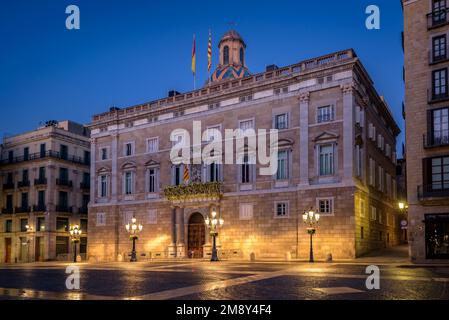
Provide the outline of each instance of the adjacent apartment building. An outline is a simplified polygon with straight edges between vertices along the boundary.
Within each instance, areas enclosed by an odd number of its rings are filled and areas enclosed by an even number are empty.
[[[405,79],[406,93],[405,103],[406,123],[407,185],[407,189],[409,212],[409,239],[412,261],[421,262],[437,261],[441,259],[449,259],[449,94],[448,80],[449,56],[448,51],[449,19],[448,4],[446,0],[403,0],[404,22]]]
[[[73,249],[69,235],[69,225],[79,224],[83,232],[79,246],[79,252],[85,256],[87,245],[87,213],[90,191],[90,130],[82,125],[69,121],[50,121],[38,129],[15,136],[4,138],[0,161],[0,251],[1,263],[42,261],[59,259],[66,260],[70,257]]]
[[[94,261],[113,261],[127,258],[132,246],[125,225],[134,217],[144,226],[136,245],[139,257],[205,258],[211,254],[211,242],[204,220],[214,210],[225,222],[218,235],[218,247],[222,257],[248,258],[252,253],[258,258],[307,258],[309,253],[309,239],[302,217],[304,210],[315,209],[321,216],[314,242],[315,257],[324,260],[329,253],[336,259],[355,258],[373,250],[395,245],[401,240],[396,200],[396,137],[400,131],[385,100],[377,93],[367,72],[353,50],[344,50],[284,67],[268,66],[265,72],[252,74],[247,67],[245,42],[236,31],[229,31],[219,41],[219,64],[206,85],[200,89],[182,94],[172,90],[164,99],[122,109],[113,108],[108,112],[94,116],[90,125],[92,135],[91,156],[91,195],[89,210],[89,235],[88,258]],[[277,173],[270,175],[260,175],[262,164],[250,164],[257,151],[247,144],[232,147],[235,164],[210,163],[179,165],[170,162],[170,151],[174,142],[185,141],[191,138],[193,121],[201,121],[202,130],[215,129],[224,135],[225,129],[279,129]],[[206,133],[202,145],[215,138]]]

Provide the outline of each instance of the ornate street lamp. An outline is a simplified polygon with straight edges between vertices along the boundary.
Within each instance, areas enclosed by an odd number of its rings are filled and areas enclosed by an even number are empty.
[[[135,242],[138,238],[138,234],[142,231],[143,227],[141,224],[137,224],[137,219],[133,216],[130,223],[126,224],[125,228],[130,235],[130,239],[133,241],[133,245],[132,250],[130,262],[135,262],[137,261],[137,257],[135,247]]]
[[[316,232],[316,227],[318,226],[318,222],[320,218],[320,214],[316,213],[311,207],[310,210],[304,212],[303,215],[303,220],[305,224],[307,227],[307,231],[310,236],[310,255],[309,262],[313,263],[314,262],[313,251],[313,236]]]
[[[69,232],[70,234],[71,240],[74,245],[74,258],[73,262],[76,263],[77,253],[77,245],[80,241],[80,237],[82,233],[82,231],[78,225],[72,225],[74,226],[70,226]]]
[[[205,223],[209,230],[210,234],[213,238],[213,243],[211,261],[219,261],[217,252],[216,243],[216,238],[218,235],[218,229],[222,227],[224,223],[224,222],[223,218],[217,219],[217,213],[214,209],[211,214],[211,218],[210,219],[208,215],[207,218],[206,216]]]

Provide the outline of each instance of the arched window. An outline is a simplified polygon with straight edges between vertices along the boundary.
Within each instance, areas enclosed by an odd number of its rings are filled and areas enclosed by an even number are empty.
[[[243,66],[244,64],[244,51],[243,47],[241,48],[240,49],[240,61]]]
[[[226,45],[223,49],[223,63],[224,65],[228,65],[229,63],[229,47],[227,46]]]

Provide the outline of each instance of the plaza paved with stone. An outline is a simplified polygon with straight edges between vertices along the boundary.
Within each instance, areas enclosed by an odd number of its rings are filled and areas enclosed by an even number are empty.
[[[405,258],[385,255],[381,257],[369,257],[347,262],[325,263],[321,262],[313,264],[298,261],[278,262],[221,261],[214,263],[196,260],[129,262],[101,264],[79,263],[80,273],[80,290],[67,290],[66,285],[66,267],[73,264],[58,262],[0,266],[0,299],[47,299],[51,300],[82,299],[92,300],[117,299],[160,300],[170,299],[181,300],[247,300],[251,299],[262,300],[350,299],[374,300],[379,299],[449,299],[449,266],[429,266],[411,265]],[[366,267],[371,264],[378,265],[380,269],[380,290],[368,290],[365,283],[367,278]]]

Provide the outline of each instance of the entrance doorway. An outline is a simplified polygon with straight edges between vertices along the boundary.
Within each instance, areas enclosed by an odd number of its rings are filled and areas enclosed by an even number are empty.
[[[189,219],[188,226],[188,256],[191,258],[203,258],[203,246],[205,243],[205,238],[206,234],[204,219],[202,215],[198,212],[192,214]]]
[[[11,258],[12,242],[11,238],[5,238],[5,263],[11,263]]]
[[[43,237],[36,237],[35,248],[35,261],[43,261],[44,255],[44,244]]]

